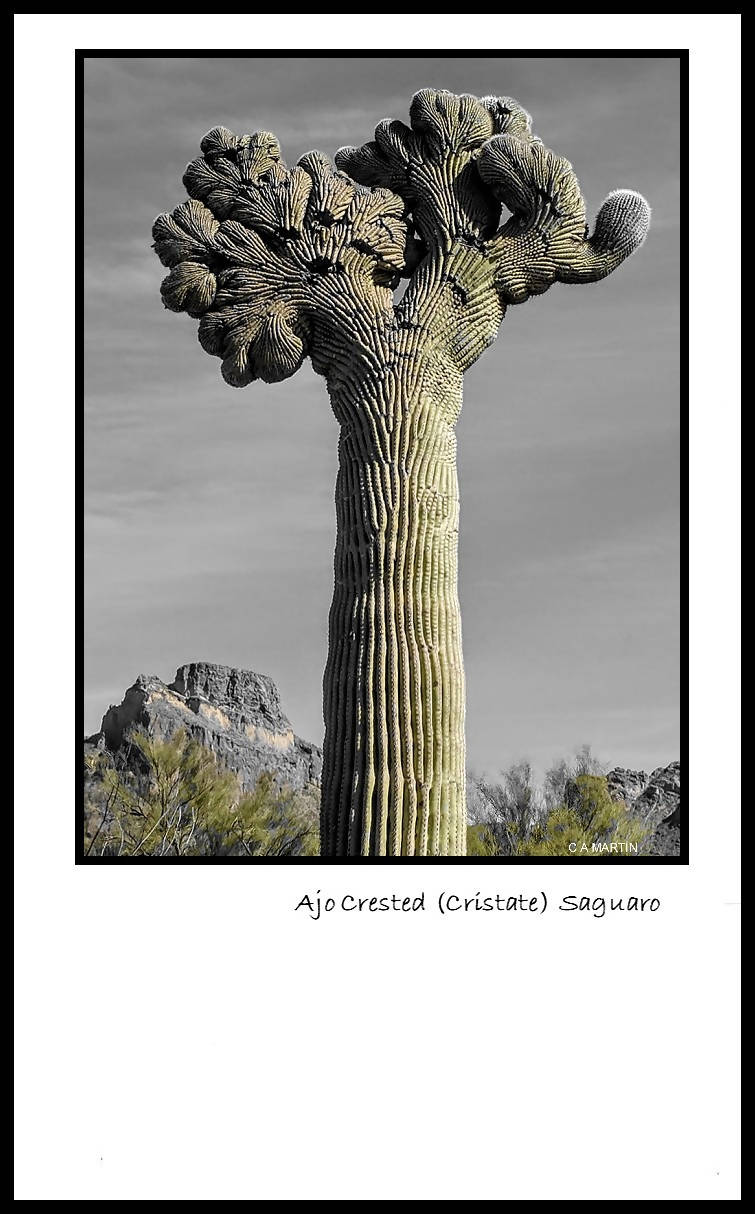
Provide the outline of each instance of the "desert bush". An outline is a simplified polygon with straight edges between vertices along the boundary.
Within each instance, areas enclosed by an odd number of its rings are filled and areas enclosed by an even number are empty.
[[[480,781],[479,788],[485,807],[484,823],[490,836],[494,841],[497,855],[515,855],[519,846],[530,834],[542,816],[541,800],[533,781],[531,765],[524,761],[512,765],[503,775],[499,782]]]
[[[561,759],[554,763],[545,773],[542,790],[542,800],[545,810],[550,811],[567,802],[570,785],[580,776],[601,776],[604,772],[604,767],[593,754],[589,744],[584,744],[576,752],[572,760]]]
[[[665,836],[651,839],[650,834],[629,812],[625,804],[611,799],[601,763],[593,754],[589,746],[583,745],[571,759],[558,760],[547,770],[540,787],[534,782],[530,763],[518,762],[501,775],[500,781],[475,781],[470,804],[475,807],[476,823],[468,828],[468,854],[524,856],[553,855],[659,854],[658,848],[672,848],[674,840]]]
[[[496,838],[489,826],[483,822],[467,827],[467,856],[473,856],[492,857],[499,854]]]
[[[639,821],[631,816],[625,804],[611,799],[605,777],[584,773],[569,779],[568,790],[568,802],[552,807],[545,817],[518,846],[516,854],[524,856],[570,856],[582,858],[615,854],[640,854],[649,832]]]
[[[156,740],[139,733],[133,737],[130,767],[117,767],[109,755],[96,755],[87,757],[88,776],[85,803],[85,855],[166,857],[223,856],[276,857],[318,854],[317,810],[312,798],[277,785],[271,773],[262,773],[253,792],[243,794],[236,776],[220,766],[213,753],[180,731],[167,740]]]

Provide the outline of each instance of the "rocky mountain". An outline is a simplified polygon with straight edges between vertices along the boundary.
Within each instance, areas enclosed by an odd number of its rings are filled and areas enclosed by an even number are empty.
[[[662,825],[671,828],[679,828],[681,816],[681,764],[676,761],[664,767],[656,768],[649,777],[645,772],[616,768],[607,773],[607,782],[610,794],[614,799],[624,801],[633,814],[653,831]]]
[[[103,717],[100,732],[86,739],[85,748],[105,751],[129,766],[130,739],[139,730],[154,738],[168,738],[183,728],[187,735],[214,752],[221,764],[238,775],[243,790],[252,792],[262,771],[274,772],[279,783],[300,791],[319,783],[322,769],[322,749],[296,736],[281,706],[278,690],[272,680],[264,675],[209,663],[198,662],[180,666],[172,683],[166,684],[156,676],[139,675],[118,706],[111,706]]]
[[[625,802],[629,807],[645,788],[649,778],[645,771],[627,769],[618,767],[610,771],[606,776],[609,792],[614,800]]]
[[[657,768],[649,776],[646,772],[617,768],[607,773],[608,790],[614,799],[624,801],[632,814],[642,822],[649,831],[644,848],[646,854],[669,857],[681,855],[681,765],[677,760],[664,767]]]

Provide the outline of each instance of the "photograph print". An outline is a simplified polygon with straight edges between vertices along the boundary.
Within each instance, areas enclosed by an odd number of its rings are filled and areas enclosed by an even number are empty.
[[[84,647],[81,678],[84,760],[76,822],[76,859],[83,863],[436,860],[464,863],[686,863],[681,576],[683,395],[681,322],[686,60],[684,54],[382,55],[116,54],[77,52],[77,105],[83,357],[80,386]]]

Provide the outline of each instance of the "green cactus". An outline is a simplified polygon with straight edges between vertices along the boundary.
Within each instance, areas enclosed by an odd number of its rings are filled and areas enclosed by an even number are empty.
[[[412,98],[409,127],[395,120],[379,123],[373,143],[336,152],[335,167],[317,151],[306,154],[292,170],[284,166],[276,137],[266,132],[238,138],[222,127],[208,133],[183,179],[191,200],[154,222],[155,250],[170,273],[161,286],[165,307],[200,318],[199,339],[205,350],[221,358],[223,378],[233,386],[284,380],[308,357],[326,381],[333,410],[340,424],[335,579],[324,686],[325,744],[321,821],[322,856],[464,855],[466,850],[464,692],[457,572],[459,505],[454,427],[461,407],[463,374],[495,338],[507,308],[560,282],[596,282],[641,245],[649,226],[649,207],[639,194],[623,190],[609,194],[588,237],[584,203],[571,164],[549,152],[532,132],[530,117],[514,100],[422,89]],[[402,276],[410,280],[400,304],[392,295]],[[511,214],[499,228],[502,204]]]

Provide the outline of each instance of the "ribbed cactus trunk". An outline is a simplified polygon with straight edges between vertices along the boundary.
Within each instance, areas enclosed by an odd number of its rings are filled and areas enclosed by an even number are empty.
[[[461,375],[443,367],[444,399],[438,399],[438,371],[407,347],[394,370],[359,383],[331,386],[331,399],[341,427],[336,495],[337,527],[334,596],[330,614],[329,653],[324,683],[325,735],[321,835],[322,855],[464,855],[466,842],[464,717],[464,682],[457,575],[459,505],[454,425],[461,401]]]

